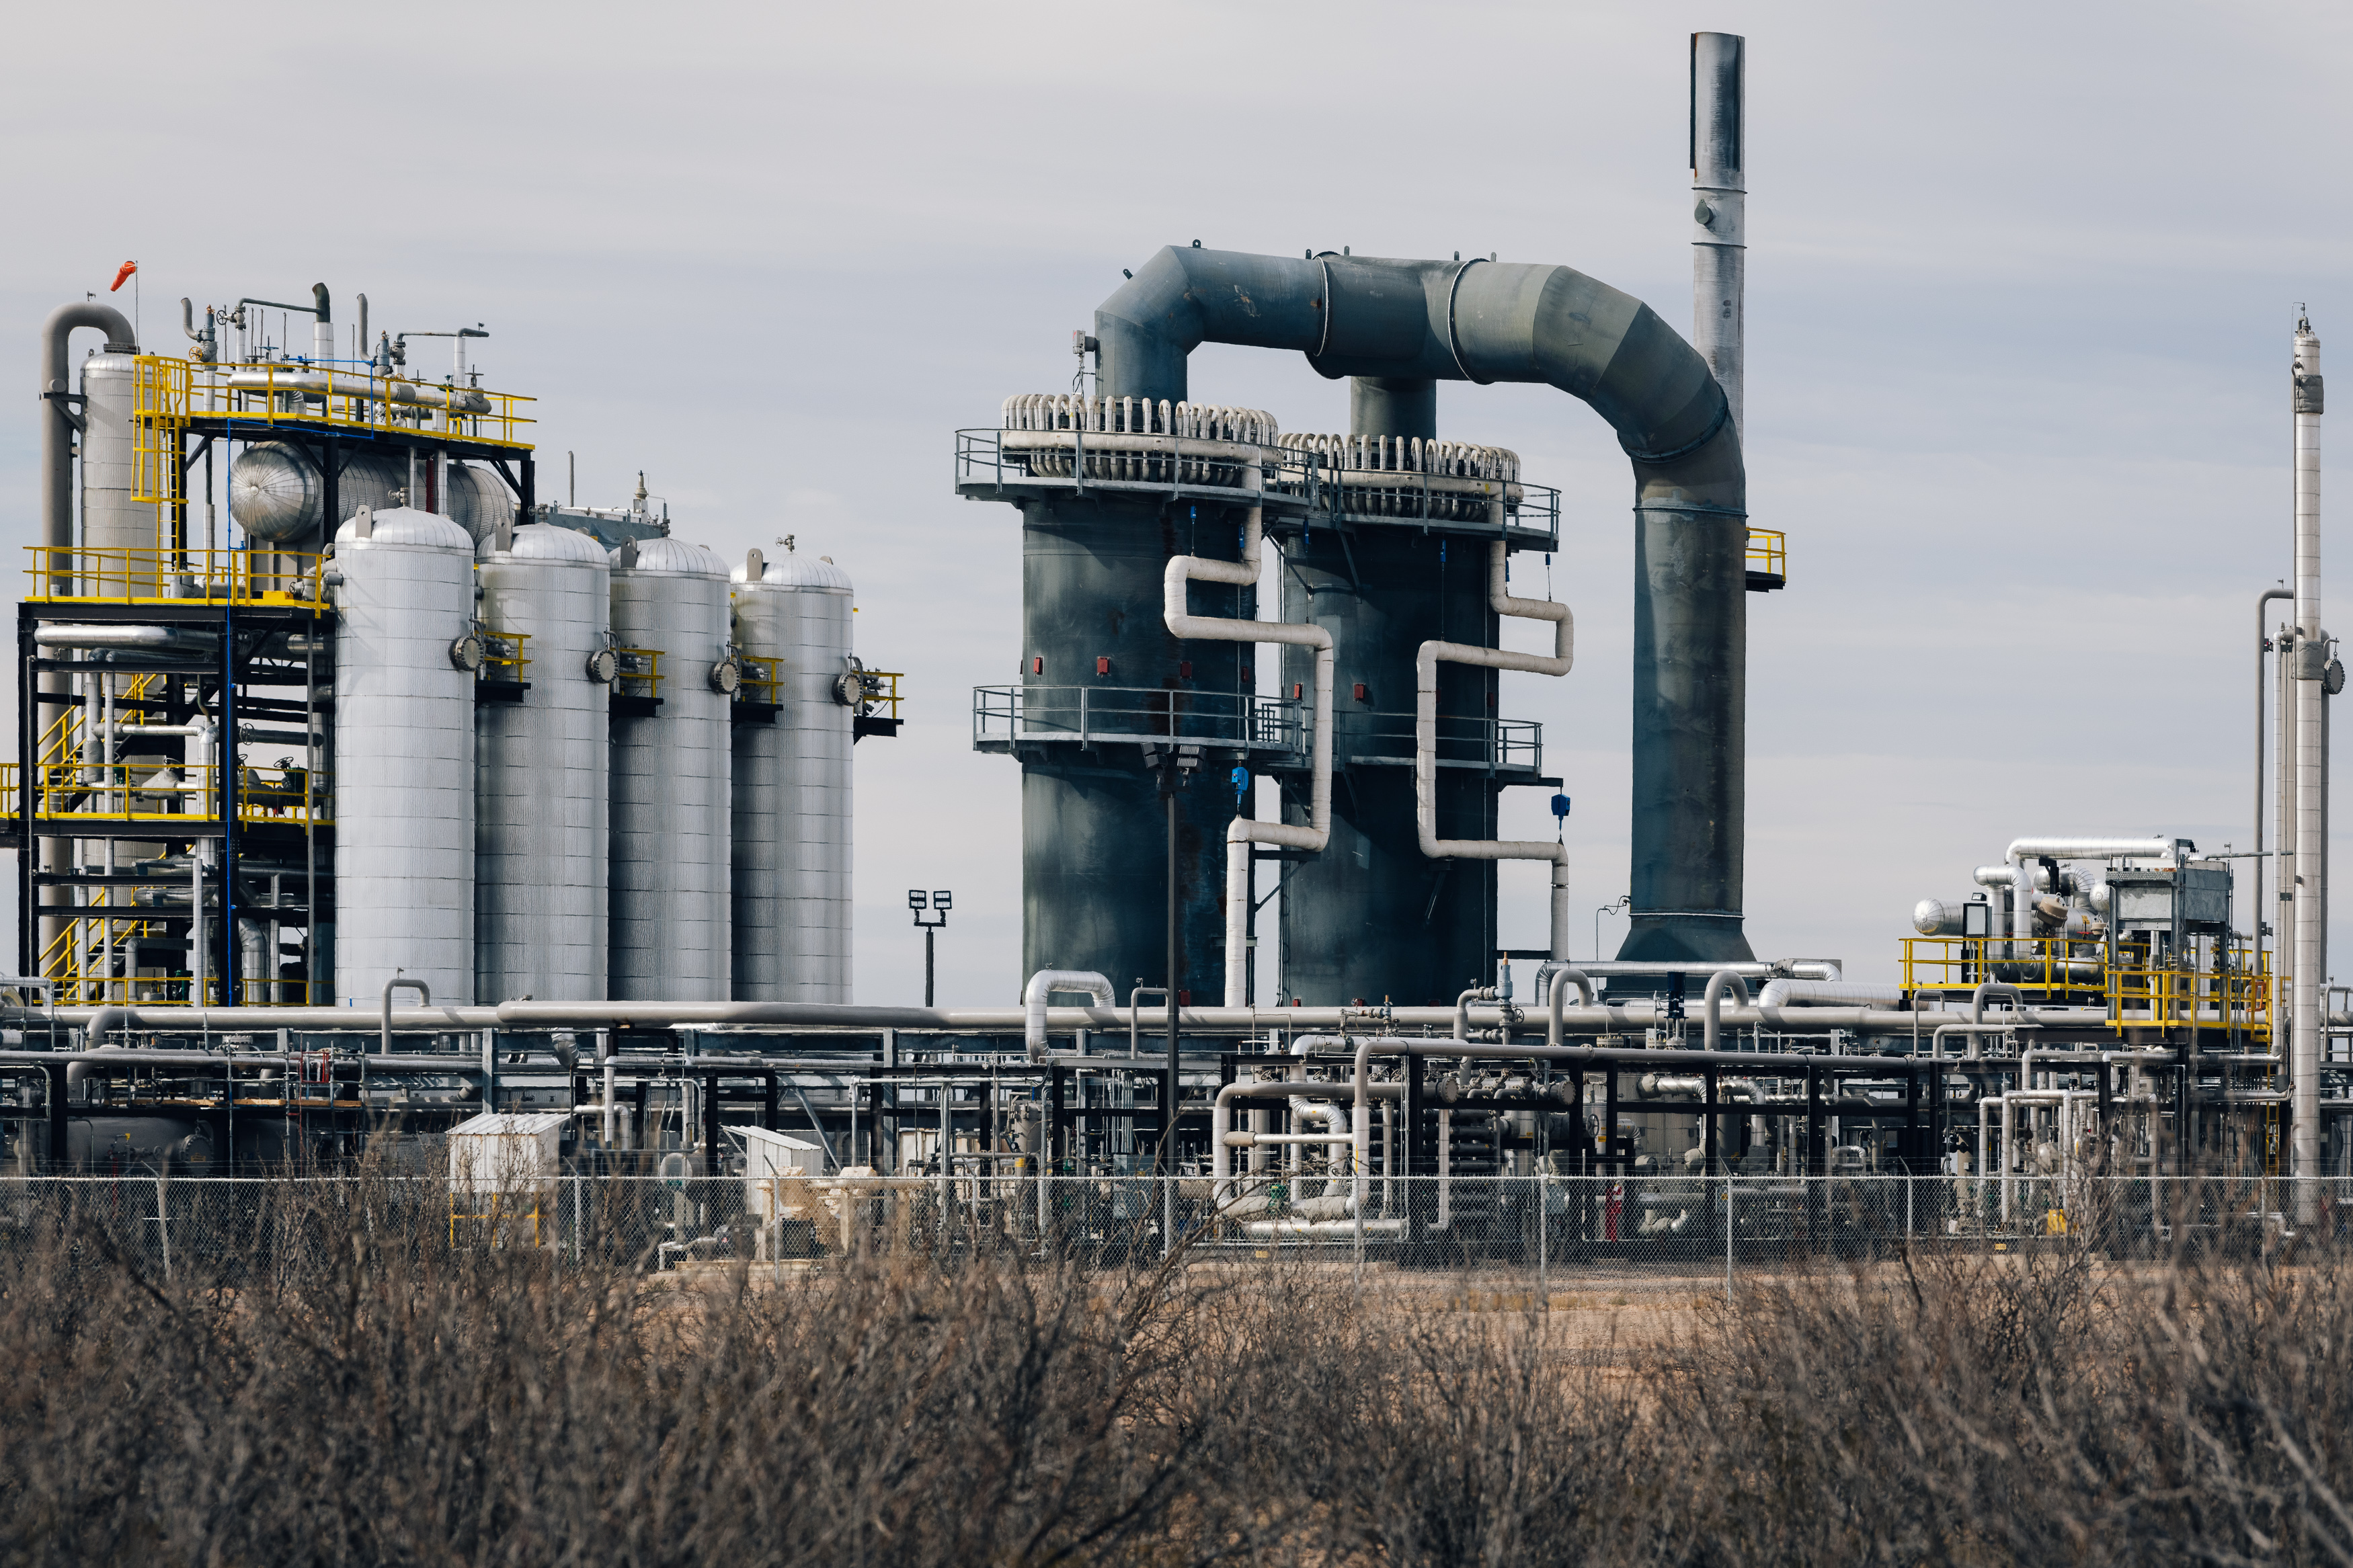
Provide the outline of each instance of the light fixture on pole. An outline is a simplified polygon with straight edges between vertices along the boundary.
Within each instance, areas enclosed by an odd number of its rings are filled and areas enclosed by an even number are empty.
[[[952,904],[952,890],[935,890],[928,895],[922,889],[910,889],[907,896],[914,924],[925,932],[925,955],[924,1005],[929,1008],[934,1002],[935,951],[935,932],[945,925]],[[929,910],[936,919],[926,919],[927,902]]]

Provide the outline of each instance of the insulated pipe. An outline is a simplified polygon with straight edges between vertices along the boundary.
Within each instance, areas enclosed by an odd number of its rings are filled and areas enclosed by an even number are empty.
[[[1704,994],[1704,1048],[1711,1053],[1718,1051],[1723,996],[1727,989],[1736,992],[1743,1005],[1749,1005],[1751,998],[1745,980],[1733,970],[1720,970],[1710,977]]]
[[[389,1057],[392,1053],[391,1042],[392,1027],[392,997],[396,989],[412,990],[418,994],[420,1006],[431,1006],[430,988],[422,979],[406,978],[396,973],[395,976],[387,980],[383,986],[381,996],[380,1055]]]
[[[2000,997],[2010,1001],[2013,1009],[2023,1015],[2026,1011],[2022,993],[2014,985],[1995,982],[1985,982],[1976,986],[1971,993],[1968,1021],[1973,1026],[1982,1025],[1984,1005],[1989,998]]]
[[[1249,1005],[1247,973],[1248,927],[1251,903],[1251,845],[1268,843],[1319,853],[1328,846],[1330,828],[1332,700],[1335,653],[1331,632],[1323,626],[1192,616],[1188,611],[1187,583],[1198,580],[1255,587],[1261,574],[1262,506],[1255,502],[1248,508],[1241,559],[1234,563],[1186,554],[1171,558],[1164,574],[1164,619],[1171,635],[1180,639],[1282,643],[1315,649],[1312,790],[1308,826],[1259,822],[1238,812],[1227,829],[1225,964],[1224,1002],[1230,1008]],[[1262,489],[1262,468],[1253,459],[1244,466],[1242,489],[1255,496]]]
[[[486,414],[492,410],[490,397],[478,390],[377,378],[371,373],[336,373],[273,369],[233,372],[227,381],[231,390],[321,396],[330,395],[371,398],[392,404],[447,409],[459,413]]]
[[[1740,961],[1751,956],[1740,933],[1744,803],[1746,479],[1731,406],[1704,358],[1641,302],[1566,267],[1326,257],[1301,259],[1170,246],[1147,261],[1097,310],[1102,395],[1176,402],[1187,398],[1187,355],[1205,341],[1301,352],[1324,376],[1546,383],[1586,401],[1614,426],[1635,476],[1636,546],[1631,956]]]
[[[73,544],[73,456],[76,431],[83,423],[69,399],[74,395],[69,355],[70,334],[80,328],[103,331],[107,353],[137,353],[138,345],[132,323],[114,309],[90,301],[58,306],[44,321],[37,360],[37,396],[42,400],[40,478],[43,574],[35,580],[53,595],[70,593],[73,580],[72,560],[66,552]],[[60,671],[39,673],[32,732],[41,735],[56,718],[70,678]],[[46,911],[71,910],[71,904],[47,902],[67,889],[52,886],[36,894],[41,911],[37,939],[40,952],[61,939],[70,914]],[[72,869],[72,840],[46,837],[27,851],[37,856],[38,871],[62,875]]]
[[[1090,994],[1105,1009],[1114,1006],[1115,997],[1111,983],[1103,975],[1091,972],[1041,970],[1031,976],[1024,992],[1024,1036],[1028,1055],[1034,1060],[1043,1056],[1047,1046],[1049,994],[1055,991],[1082,992]]]
[[[1470,1004],[1474,1001],[1494,1000],[1495,993],[1493,987],[1474,987],[1460,993],[1454,1008],[1453,1026],[1455,1040],[1463,1040],[1467,1038],[1470,1026]]]
[[[1760,1007],[1776,1007],[1797,1004],[1821,1003],[1902,1005],[1907,998],[1902,987],[1864,983],[1819,982],[1777,979],[1767,983],[1756,1001]]]
[[[330,363],[335,357],[335,347],[331,315],[331,299],[328,286],[322,282],[313,284],[314,305],[313,360],[322,364]]]
[[[2318,1197],[2313,1179],[2321,1174],[2319,1104],[2320,1066],[2325,1049],[2323,987],[2327,977],[2327,780],[2325,671],[2328,649],[2322,624],[2320,442],[2324,400],[2319,342],[2306,319],[2298,320],[2294,343],[2292,401],[2295,427],[2294,522],[2296,660],[2294,668],[2296,859],[2295,872],[2291,1088],[2292,1174],[2298,1179],[2297,1215],[2300,1225],[2316,1220]]]
[[[2265,606],[2275,599],[2292,600],[2295,595],[2290,590],[2276,586],[2263,590],[2258,596],[2258,681],[2256,714],[2257,744],[2255,748],[2253,837],[2252,842],[2254,882],[2252,921],[2256,970],[2262,972],[2266,908],[2263,898],[2264,863],[2265,721],[2266,656],[2271,647],[2265,633]]]
[[[1550,658],[1440,641],[1420,644],[1416,664],[1415,781],[1418,830],[1421,853],[1431,858],[1548,860],[1552,867],[1550,894],[1550,957],[1556,962],[1568,958],[1569,896],[1566,844],[1537,841],[1444,840],[1436,837],[1437,663],[1447,662],[1557,676],[1567,674],[1573,663],[1574,624],[1567,605],[1511,596],[1506,586],[1507,545],[1499,539],[1490,546],[1490,606],[1497,616],[1552,621],[1555,628],[1555,652]]]
[[[1563,981],[1576,985],[1585,1007],[1589,1009],[1595,1006],[1595,994],[1590,979],[1579,969],[1562,967],[1556,973],[1546,999],[1547,1016],[1547,1046],[1554,1047],[1561,1047],[1563,1032]]]
[[[1320,1096],[1328,1098],[1349,1089],[1347,1085],[1311,1080],[1278,1080],[1274,1081],[1240,1081],[1221,1087],[1212,1104],[1212,1200],[1221,1206],[1232,1200],[1232,1162],[1229,1135],[1232,1132],[1231,1102],[1238,1099],[1271,1099],[1292,1100]],[[1361,1151],[1363,1117],[1361,1110],[1356,1120],[1358,1125],[1350,1139]],[[1360,1107],[1366,1102],[1360,1086],[1356,1092],[1356,1102]]]
[[[35,632],[36,646],[47,648],[132,650],[157,653],[176,652],[217,653],[221,645],[218,634],[186,628],[152,625],[62,625],[39,627]]]
[[[519,1032],[563,1029],[763,1028],[805,1031],[936,1030],[950,1033],[1011,1032],[1028,1023],[1022,1007],[959,1009],[776,1003],[512,1003],[395,1009],[396,1031],[445,1032],[491,1028]],[[172,1033],[290,1029],[374,1033],[375,1019],[350,1007],[129,1007],[130,1027]],[[1892,1011],[1860,1007],[1814,1007],[1793,1021],[1749,1008],[1727,1013],[1725,1022],[1740,1028],[1759,1023],[1901,1033],[1968,1020],[1958,1013]],[[1563,1030],[1583,1033],[1630,1033],[1663,1020],[1664,1007],[1650,1001],[1563,1008]],[[1219,1008],[1183,1008],[1178,1016],[1187,1031],[1241,1034],[1261,1031],[1269,1020],[1263,1011]],[[1050,1032],[1122,1029],[1125,1016],[1111,1007],[1048,1008],[1045,1020]],[[2052,1029],[2106,1030],[2105,1009],[2058,1007],[2025,1010],[2018,1022]],[[1285,1025],[1298,1029],[1336,1029],[1363,1021],[1360,1010],[1335,1006],[1285,1009]],[[1449,1028],[1455,1016],[1452,1006],[1394,1007],[1384,1021],[1401,1027]],[[42,1008],[0,1008],[0,1020],[16,1026],[46,1026],[51,1016]],[[79,1027],[95,1015],[96,1008],[58,1007],[55,1022]],[[1480,1027],[1501,1027],[1507,1022],[1503,1008],[1475,1010],[1471,1022]],[[1549,1050],[1547,1047],[1478,1047],[1524,1057]],[[1563,1047],[1561,1059],[1582,1059],[1596,1047]],[[1746,1053],[1726,1058],[1727,1064],[1754,1068],[1757,1058]],[[1692,1066],[1695,1053],[1677,1052],[1675,1066]],[[1627,1047],[1630,1060],[1645,1059],[1645,1051]]]
[[[2174,840],[2162,838],[2113,838],[2087,837],[2023,837],[2011,841],[2004,857],[2010,865],[2012,897],[2010,923],[2013,959],[2024,956],[2017,945],[2031,938],[2036,865],[2038,858],[2073,859],[2174,858],[2177,853]]]

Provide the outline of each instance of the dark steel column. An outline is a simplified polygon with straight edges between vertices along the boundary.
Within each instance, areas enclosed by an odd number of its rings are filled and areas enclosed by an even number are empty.
[[[1088,689],[1090,731],[1132,735],[1085,746],[1058,741],[1023,754],[1024,976],[1045,967],[1098,971],[1122,990],[1158,976],[1166,965],[1164,886],[1156,861],[1166,828],[1156,778],[1144,764],[1138,742],[1185,729],[1196,692],[1239,693],[1248,650],[1237,643],[1180,642],[1167,633],[1162,616],[1162,578],[1168,558],[1188,552],[1229,561],[1239,558],[1239,520],[1232,510],[1087,496],[1024,505],[1024,627],[1019,676],[1025,688]],[[1177,793],[1179,921],[1174,987],[1203,996],[1222,996],[1224,836],[1234,796],[1225,782],[1232,754],[1205,751],[1200,768]],[[1195,584],[1189,598],[1196,615],[1250,616],[1250,595],[1229,584]],[[1074,691],[1064,690],[1074,705],[1050,710],[1051,722],[1078,728]],[[1031,721],[1050,711],[1041,699]]]

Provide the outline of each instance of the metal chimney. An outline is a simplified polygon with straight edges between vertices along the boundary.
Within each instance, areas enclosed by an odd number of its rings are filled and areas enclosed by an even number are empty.
[[[1736,428],[1745,436],[1744,384],[1745,288],[1745,38],[1736,35],[1705,32],[1691,35],[1690,158],[1694,180],[1694,344],[1711,368],[1727,397]]]
[[[2321,1174],[2320,1075],[2325,1033],[2327,843],[2327,674],[2330,653],[2321,624],[2320,424],[2324,402],[2318,341],[2307,319],[2299,318],[2294,340],[2292,400],[2295,431],[2294,477],[2295,655],[2293,663],[2295,851],[2292,866],[2294,898],[2292,993],[2292,1173],[2298,1178],[2297,1210],[2302,1222],[2316,1218],[2316,1179]]]

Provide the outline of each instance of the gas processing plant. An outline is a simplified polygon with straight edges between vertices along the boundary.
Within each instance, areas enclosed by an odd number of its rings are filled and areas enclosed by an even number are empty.
[[[1050,1174],[1165,1173],[1215,1237],[1408,1247],[1437,1228],[1472,1249],[1516,1224],[1506,1200],[1400,1205],[1400,1177],[1940,1173],[1986,1188],[1954,1224],[1982,1233],[2043,1224],[2013,1188],[2096,1175],[2346,1173],[2348,1097],[2327,1045],[2348,1026],[2326,984],[2327,708],[2343,678],[2320,619],[2317,337],[2299,323],[2289,349],[2295,447],[2293,591],[2266,594],[2255,857],[2092,821],[2027,822],[1888,922],[1893,982],[1850,982],[1836,960],[1783,954],[1743,923],[1746,645],[1796,595],[1781,533],[1752,524],[1743,454],[1743,42],[1702,33],[1691,58],[1693,327],[1565,264],[1168,247],[1138,262],[1077,334],[1070,389],[1008,391],[993,424],[954,433],[955,489],[1022,552],[1018,677],[972,693],[972,744],[1021,772],[1023,961],[1000,1005],[858,1004],[850,989],[854,773],[889,763],[900,689],[851,645],[851,580],[812,545],[724,562],[644,493],[609,510],[549,500],[531,435],[563,410],[487,386],[467,354],[484,334],[372,324],[364,296],[183,303],[182,341],[148,345],[102,304],[59,308],[40,342],[41,532],[18,613],[20,726],[7,805],[22,911],[0,1100],[7,1172],[167,1170],[185,1177],[324,1165],[417,1146],[484,1116],[536,1118],[572,1171],[729,1173],[749,1128],[791,1134],[812,1175],[989,1177],[969,1201],[1029,1205],[1022,1184]],[[1499,837],[1504,791],[1567,795],[1535,723],[1500,708],[1502,671],[1576,679],[1571,607],[1532,590],[1562,546],[1560,494],[1481,434],[1481,386],[1543,383],[1614,429],[1630,468],[1634,540],[1630,931],[1616,960],[1572,966],[1565,844]],[[1349,429],[1303,432],[1192,384],[1187,356],[1204,342],[1288,353],[1349,387]],[[1497,864],[1542,861],[1551,884],[1548,949],[1499,948]]]

